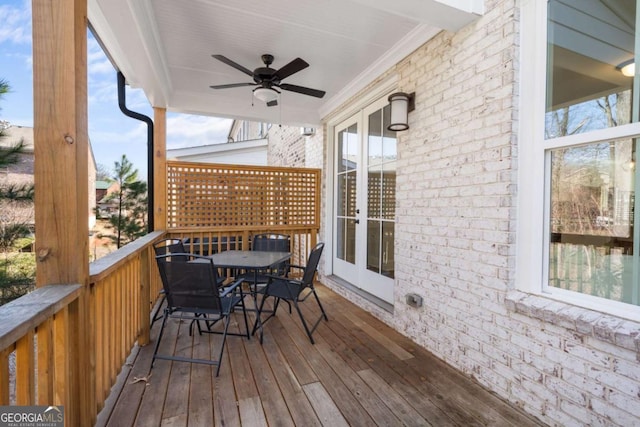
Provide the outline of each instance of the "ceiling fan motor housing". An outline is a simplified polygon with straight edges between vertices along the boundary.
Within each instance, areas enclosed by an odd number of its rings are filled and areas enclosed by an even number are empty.
[[[275,77],[274,79],[276,70],[268,67],[261,67],[254,70],[253,78],[255,82],[259,84],[262,83],[268,83],[272,84],[273,83],[278,84],[279,80]]]

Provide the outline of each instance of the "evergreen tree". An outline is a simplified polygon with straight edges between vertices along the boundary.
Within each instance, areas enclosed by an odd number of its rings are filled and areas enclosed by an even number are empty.
[[[34,188],[32,184],[27,184],[19,185],[0,181],[0,251],[7,253],[17,239],[27,236],[31,231],[27,223],[23,220],[14,216],[15,208],[30,204],[33,200],[34,194]],[[0,168],[5,168],[18,162],[25,149],[23,140],[9,147],[0,146]],[[10,86],[6,80],[0,79],[0,99],[10,91]],[[8,122],[2,122],[0,128],[0,138],[6,137],[5,133],[8,126]]]
[[[25,237],[31,234],[30,224],[16,213],[26,206],[28,209],[33,200],[33,184],[19,185],[3,182],[0,182],[0,252],[4,253],[4,257],[1,261],[2,267],[0,271],[0,305],[19,297],[27,292],[33,287],[35,280],[35,259],[28,257],[23,257],[13,253],[10,259],[9,255],[18,239]],[[24,144],[22,140],[12,146],[0,146],[0,168],[6,168],[17,163],[20,159],[20,155],[24,153]],[[0,79],[0,99],[11,90],[6,80]],[[5,121],[0,121],[0,139],[4,138],[9,123]]]
[[[123,155],[120,161],[114,162],[114,174],[109,181],[118,183],[119,190],[107,197],[107,201],[115,201],[117,208],[117,212],[113,214],[108,218],[109,224],[108,228],[113,229],[116,234],[110,235],[103,235],[113,241],[118,248],[146,234],[147,228],[147,183],[138,179],[138,170],[134,168],[132,163]]]

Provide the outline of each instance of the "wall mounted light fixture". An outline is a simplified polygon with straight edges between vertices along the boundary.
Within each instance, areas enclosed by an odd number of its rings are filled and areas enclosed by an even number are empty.
[[[315,134],[315,128],[309,127],[302,127],[301,130],[301,135],[306,136],[311,136]]]
[[[408,112],[415,110],[415,92],[409,94],[402,92],[397,92],[390,95],[388,98],[391,108],[391,119],[387,129],[393,131],[403,131],[409,129],[408,120]]]

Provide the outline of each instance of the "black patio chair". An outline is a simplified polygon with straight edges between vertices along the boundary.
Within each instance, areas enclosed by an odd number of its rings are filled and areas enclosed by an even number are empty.
[[[217,284],[217,271],[212,260],[207,257],[190,254],[182,254],[178,255],[186,257],[187,261],[174,261],[175,254],[157,256],[161,276],[167,302],[167,306],[164,310],[162,325],[156,343],[152,360],[151,369],[156,359],[208,364],[217,366],[216,377],[219,373],[227,335],[250,337],[247,317],[244,305],[244,295],[240,280],[222,289]],[[171,355],[157,354],[166,323],[169,318],[177,318],[183,320],[191,320],[190,333],[194,320],[198,325],[199,333],[214,333],[223,335],[221,346],[217,360],[189,358]],[[246,334],[228,332],[230,316],[236,306],[240,306],[243,312]],[[211,327],[222,320],[224,324],[223,331],[214,331]],[[201,330],[199,320],[205,320],[209,330]]]
[[[263,337],[262,330],[264,323],[276,315],[277,310],[280,300],[290,302],[295,308],[301,320],[303,326],[312,344],[314,344],[312,334],[320,323],[323,318],[328,322],[328,318],[315,290],[314,285],[314,279],[317,271],[317,267],[324,247],[324,243],[318,243],[310,252],[306,266],[301,266],[289,265],[289,269],[299,269],[303,271],[301,279],[294,279],[289,277],[279,276],[269,276],[266,286],[258,291],[262,296],[258,310],[256,321],[253,328],[252,335],[260,327],[261,331],[260,342],[262,343]],[[301,311],[299,303],[304,302],[310,295],[313,295],[322,313],[310,328]],[[273,311],[269,311],[269,316],[263,320],[261,316],[264,311],[265,302],[270,297],[274,297]]]
[[[182,240],[171,238],[167,238],[153,244],[157,262],[163,262],[169,258],[158,259],[158,255],[166,255],[180,253],[186,253]],[[159,293],[161,300],[157,306],[153,314],[151,324],[152,326],[158,320],[162,318],[161,309],[166,299],[164,289],[161,289]],[[179,255],[173,257],[173,261],[186,261],[187,257]]]
[[[163,262],[170,260],[177,262],[181,261],[183,262],[188,260],[187,252],[181,239],[171,238],[167,238],[157,242],[153,246],[157,262]],[[153,315],[151,323],[151,327],[158,320],[162,318],[161,308],[166,300],[165,292],[162,288],[159,293],[161,296],[161,301],[157,306]],[[222,285],[226,279],[225,277],[218,277],[218,286]],[[170,257],[158,257],[162,255],[173,255]]]
[[[251,240],[251,250],[256,251],[290,252],[291,242],[290,236],[285,234],[269,233],[255,234]],[[271,269],[264,271],[255,272],[249,271],[238,275],[236,279],[241,279],[250,285],[250,289],[255,293],[258,285],[267,283],[270,276],[286,276],[288,273],[289,261],[285,261]]]

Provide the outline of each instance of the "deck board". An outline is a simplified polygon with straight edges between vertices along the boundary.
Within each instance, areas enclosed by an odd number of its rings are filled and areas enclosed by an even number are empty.
[[[160,322],[153,326],[150,345],[140,348],[128,373],[123,372],[121,385],[112,390],[119,395],[112,398],[99,418],[99,425],[174,426],[214,425],[219,426],[334,426],[409,425],[460,426],[489,425],[522,427],[543,425],[488,391],[471,379],[456,371],[383,323],[325,287],[319,286],[318,291],[330,320],[322,322],[314,334],[315,345],[310,344],[295,311],[290,315],[285,304],[264,327],[264,344],[260,345],[257,334],[249,340],[241,337],[228,336],[219,377],[215,377],[215,366],[157,360],[147,383],[133,380],[147,375]],[[188,336],[188,323],[169,320],[160,350],[186,356],[217,358],[222,337],[208,334]],[[319,311],[313,300],[303,303],[305,317],[317,318]],[[229,331],[245,330],[242,314],[236,312]],[[256,318],[250,312],[249,323]]]

